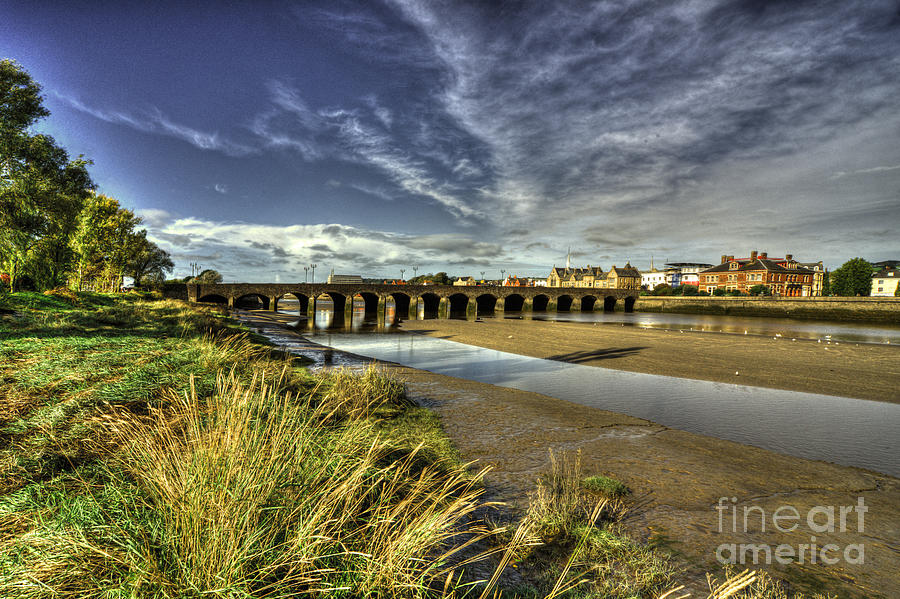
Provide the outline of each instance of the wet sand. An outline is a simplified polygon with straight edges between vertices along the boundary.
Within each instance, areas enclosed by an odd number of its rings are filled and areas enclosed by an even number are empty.
[[[841,559],[835,565],[814,564],[766,565],[762,559],[759,565],[801,588],[825,588],[844,597],[900,597],[900,480],[880,473],[781,455],[769,451],[661,426],[649,421],[587,407],[546,396],[445,376],[392,364],[384,365],[393,375],[405,381],[410,397],[435,411],[463,458],[494,468],[485,481],[490,498],[523,507],[539,476],[549,468],[549,452],[581,451],[584,475],[605,474],[623,481],[633,492],[628,501],[630,509],[625,525],[634,537],[669,549],[689,570],[685,578],[696,596],[705,596],[704,572],[720,572],[715,550],[722,544],[790,545],[797,551],[814,536],[819,547],[833,542]],[[846,531],[818,533],[809,528],[805,517],[814,506],[834,506],[837,515],[841,506],[855,506],[861,496],[868,509],[860,532],[855,512],[848,515]],[[799,527],[791,533],[775,530],[771,514],[785,505],[800,513]],[[721,531],[716,506],[722,497],[736,497],[737,521],[732,527],[731,511],[723,514]],[[853,544],[864,544],[864,564],[850,564],[842,556],[843,549]],[[743,507],[761,508],[768,517],[764,531],[755,508],[744,529]],[[337,352],[311,343],[305,349],[331,357]],[[274,322],[278,317],[252,315],[259,322]],[[473,328],[482,324],[460,322]],[[433,320],[412,324],[430,325]]]
[[[863,344],[817,342],[808,340],[701,332],[663,331],[611,325],[541,321],[485,319],[480,321],[446,320],[405,321],[399,326],[405,330],[487,348],[536,357],[629,371],[900,403],[900,347]]]

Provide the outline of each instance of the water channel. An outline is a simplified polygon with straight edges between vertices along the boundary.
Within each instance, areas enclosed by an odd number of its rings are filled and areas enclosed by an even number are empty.
[[[403,332],[391,327],[377,328],[362,321],[354,328],[330,329],[329,312],[324,309],[312,328],[298,321],[304,335],[321,344],[351,353],[456,377],[543,394],[584,405],[643,418],[674,428],[743,443],[799,457],[867,468],[900,477],[900,405],[889,403],[638,373],[539,359]],[[809,334],[831,335],[831,339],[840,339],[840,322],[816,325],[797,320]],[[262,332],[291,351],[303,345],[274,329]],[[793,330],[778,319],[765,319],[757,328],[780,326],[781,331]],[[853,324],[854,334],[879,335],[878,329],[867,329]],[[651,317],[677,317],[668,322],[684,327],[681,318],[694,316],[655,314]],[[630,316],[621,314],[601,315],[615,318]],[[697,316],[707,323],[707,316]]]

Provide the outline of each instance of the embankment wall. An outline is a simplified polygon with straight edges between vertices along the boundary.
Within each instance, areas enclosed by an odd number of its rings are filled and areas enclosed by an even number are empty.
[[[792,318],[900,323],[900,298],[844,297],[689,297],[667,297],[643,296],[638,298],[634,307],[634,311],[704,314],[714,314],[736,316],[788,317]]]

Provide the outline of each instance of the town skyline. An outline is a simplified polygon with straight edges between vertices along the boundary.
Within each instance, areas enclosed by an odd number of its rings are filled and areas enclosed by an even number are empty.
[[[900,197],[900,117],[894,103],[900,89],[900,17],[893,2],[838,2],[813,5],[740,2],[595,5],[573,2],[531,8],[406,2],[238,5],[95,7],[78,9],[1,1],[0,55],[14,59],[41,84],[50,116],[38,125],[69,151],[95,160],[90,172],[100,189],[143,217],[151,239],[173,255],[176,276],[189,275],[192,262],[220,271],[227,280],[303,280],[303,266],[395,279],[403,267],[468,276],[487,269],[535,277],[564,262],[570,244],[573,264],[634,265],[692,260],[714,264],[722,253],[741,254],[756,248],[836,267],[856,255],[875,262],[900,256],[896,233]]]

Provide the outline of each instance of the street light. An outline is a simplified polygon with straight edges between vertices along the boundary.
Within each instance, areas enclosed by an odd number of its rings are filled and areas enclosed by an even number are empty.
[[[405,269],[400,269],[401,278],[400,276],[401,283],[403,281],[404,273],[405,273]]]
[[[480,271],[481,275],[481,279],[483,283],[484,281],[484,276],[486,271]]]
[[[505,270],[506,269],[501,269],[501,286],[504,284]]]
[[[312,283],[316,282],[315,281],[315,269],[317,266],[317,264],[310,264],[310,267],[312,271]]]
[[[418,265],[414,265],[413,267],[414,275],[414,279],[417,275]]]
[[[306,283],[310,282],[308,280],[309,266],[304,266],[305,276],[305,283]]]

